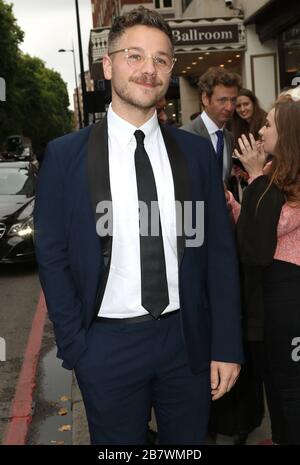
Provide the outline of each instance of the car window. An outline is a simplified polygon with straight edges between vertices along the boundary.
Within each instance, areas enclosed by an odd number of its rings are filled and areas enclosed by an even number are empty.
[[[23,149],[23,143],[21,138],[19,137],[11,137],[7,139],[6,146],[6,150],[10,152],[13,151],[22,151]]]
[[[29,197],[34,195],[34,181],[33,177],[29,173],[28,168],[12,168],[0,168],[0,195],[25,195]]]

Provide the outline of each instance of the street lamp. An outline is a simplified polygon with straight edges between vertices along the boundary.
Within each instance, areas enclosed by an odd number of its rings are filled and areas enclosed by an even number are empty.
[[[88,126],[89,122],[89,118],[87,108],[87,99],[86,101],[87,93],[85,76],[84,67],[82,49],[81,33],[80,24],[80,18],[79,13],[78,0],[75,0],[76,17],[77,25],[78,41],[79,61],[80,65],[81,87],[82,91],[83,109],[83,120],[84,126]]]
[[[72,49],[59,49],[58,52],[72,52],[73,54],[73,61],[74,67],[75,81],[76,89],[77,101],[78,115],[79,123],[79,127],[82,128],[82,119],[80,103],[79,92],[77,77],[76,65],[74,49],[74,45],[72,41]]]

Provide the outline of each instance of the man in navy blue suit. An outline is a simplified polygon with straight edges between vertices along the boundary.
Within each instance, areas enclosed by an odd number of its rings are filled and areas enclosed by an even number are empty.
[[[112,103],[103,122],[53,141],[48,146],[40,173],[35,211],[35,238],[40,277],[50,317],[54,325],[59,357],[64,367],[75,371],[85,404],[92,444],[144,444],[150,409],[155,408],[159,444],[202,444],[205,438],[211,397],[214,401],[230,390],[238,376],[242,357],[237,266],[234,244],[222,184],[210,142],[201,137],[170,127],[159,125],[155,107],[167,90],[174,61],[171,29],[156,12],[141,7],[115,19],[110,32],[108,52],[103,59],[104,76],[112,82]]]

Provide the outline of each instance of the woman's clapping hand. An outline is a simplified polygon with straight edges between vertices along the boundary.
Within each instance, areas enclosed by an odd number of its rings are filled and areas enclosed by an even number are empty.
[[[263,149],[262,143],[258,141],[256,142],[252,134],[249,134],[249,141],[245,135],[242,135],[238,140],[240,151],[236,149],[234,151],[235,157],[240,160],[246,170],[250,176],[259,176],[263,174],[263,168],[265,164],[266,160],[266,155]]]

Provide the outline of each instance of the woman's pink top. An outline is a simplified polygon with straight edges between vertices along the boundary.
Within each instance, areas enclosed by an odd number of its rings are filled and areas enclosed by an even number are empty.
[[[282,207],[277,229],[277,245],[274,257],[275,259],[292,263],[300,266],[300,206],[294,207],[290,206],[287,202]],[[231,208],[235,223],[237,222],[240,212],[241,206],[234,198],[231,192],[229,192],[229,205]],[[251,183],[255,178],[250,176],[249,183]]]

